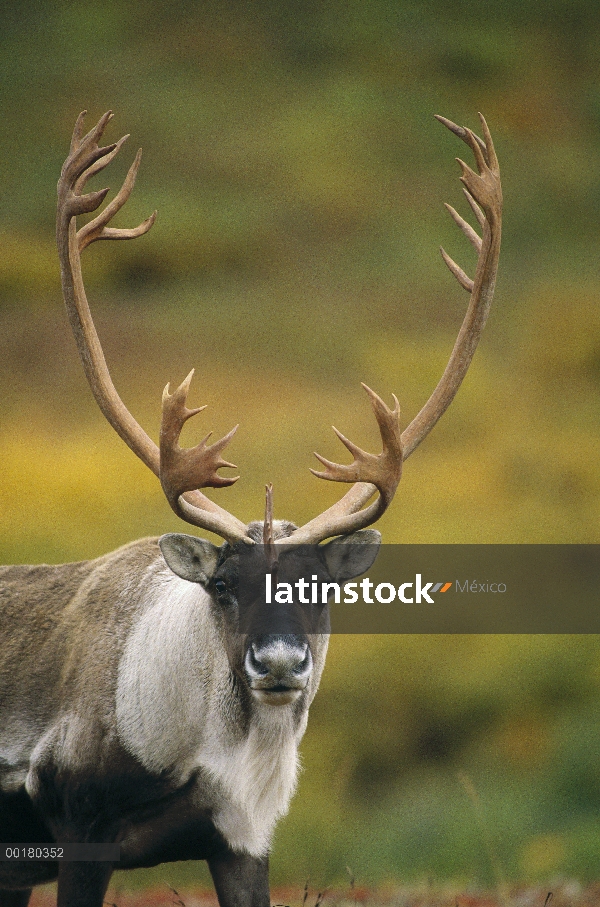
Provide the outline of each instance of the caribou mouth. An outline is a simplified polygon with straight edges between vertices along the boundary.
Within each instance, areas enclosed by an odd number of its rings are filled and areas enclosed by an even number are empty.
[[[280,684],[272,687],[264,687],[260,688],[252,687],[252,694],[258,702],[271,705],[284,705],[289,704],[297,700],[302,692],[302,688],[285,686]]]

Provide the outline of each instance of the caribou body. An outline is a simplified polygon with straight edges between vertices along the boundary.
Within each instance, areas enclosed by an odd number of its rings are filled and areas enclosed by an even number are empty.
[[[218,547],[192,536],[173,535],[138,541],[94,561],[56,566],[17,566],[0,568],[0,613],[11,634],[4,639],[0,660],[0,833],[4,842],[118,842],[121,848],[120,869],[185,859],[207,859],[224,903],[232,860],[238,885],[268,894],[267,853],[276,820],[286,812],[296,781],[299,745],[324,665],[328,639],[326,632],[257,635],[237,633],[237,544]],[[377,550],[378,533],[368,530],[321,545],[322,578],[343,580],[367,570]],[[18,902],[24,902],[32,885],[57,877],[57,863],[1,862],[0,884],[21,892]],[[291,524],[273,522],[274,541],[289,533]],[[249,526],[250,536],[260,542],[263,525]],[[74,863],[70,868],[88,873],[89,865]],[[101,904],[104,887],[95,894]],[[285,552],[278,569],[285,570]]]
[[[401,434],[397,399],[392,410],[365,385],[384,444],[381,455],[368,454],[337,432],[354,459],[346,467],[318,457],[324,468],[316,476],[352,485],[340,501],[302,527],[273,518],[270,486],[264,522],[244,523],[207,498],[199,488],[229,486],[234,480],[217,472],[232,465],[220,457],[233,432],[209,446],[206,439],[191,450],[177,444],[183,424],[198,411],[186,408],[191,373],[174,393],[165,388],[159,447],[149,438],[123,404],[112,383],[86,300],[80,261],[81,250],[98,239],[132,239],[151,228],[155,215],[133,230],[110,228],[109,222],[131,194],[140,159],[139,152],[119,193],[100,213],[77,230],[75,217],[98,209],[108,190],[81,194],[87,180],[113,160],[124,140],[101,148],[98,143],[111,115],[107,113],[85,137],[80,115],[58,186],[57,238],[65,302],[88,381],[101,410],[124,441],[159,478],[170,506],[186,522],[222,536],[221,547],[195,536],[176,534],[138,541],[96,560],[55,566],[0,567],[0,841],[7,843],[119,843],[121,861],[0,861],[0,907],[25,907],[33,886],[58,877],[58,907],[101,907],[112,871],[188,859],[208,860],[221,907],[268,907],[268,851],[275,823],[286,811],[296,783],[299,746],[324,665],[328,639],[327,604],[310,615],[291,613],[272,625],[268,619],[240,626],[242,572],[247,553],[256,551],[257,576],[268,570],[281,579],[302,573],[305,548],[310,548],[310,573],[322,581],[340,583],[364,573],[375,559],[381,536],[371,526],[389,506],[400,479],[403,461],[421,442],[451,402],[469,366],[492,301],[500,245],[501,195],[498,165],[488,127],[481,117],[484,138],[438,117],[474,151],[478,174],[460,161],[466,196],[482,229],[482,238],[451,208],[449,212],[479,252],[473,281],[442,251],[447,266],[470,295],[469,307],[443,377],[422,410]]]

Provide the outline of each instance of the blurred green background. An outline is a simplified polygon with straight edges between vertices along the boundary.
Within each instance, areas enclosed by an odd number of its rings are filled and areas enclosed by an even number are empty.
[[[190,401],[211,404],[185,439],[242,424],[230,451],[244,478],[216,498],[245,520],[261,517],[266,480],[275,484],[276,514],[302,523],[337,498],[339,489],[309,476],[313,449],[335,459],[344,455],[330,428],[332,422],[361,445],[377,447],[376,429],[359,381],[400,398],[405,425],[424,403],[444,368],[468,300],[439,259],[439,244],[471,272],[475,256],[442,207],[447,200],[467,216],[454,157],[470,153],[432,118],[435,112],[477,129],[480,109],[491,126],[502,168],[505,204],[503,249],[495,305],[474,364],[451,410],[407,465],[396,502],[380,524],[385,542],[596,543],[599,539],[600,241],[600,8],[595,0],[498,0],[492,5],[467,0],[183,2],[183,1],[24,2],[2,5],[0,36],[0,383],[0,556],[6,562],[88,559],[139,536],[181,528],[152,477],[105,425],[84,382],[62,306],[53,234],[55,187],[76,115],[87,107],[90,125],[108,107],[116,112],[106,140],[130,131],[132,139],[97,184],[117,188],[139,144],[145,153],[135,193],[117,223],[130,226],[159,209],[152,233],[132,243],[99,243],[84,254],[87,287],[113,377],[126,402],[151,434],[157,434],[162,387],[197,369]],[[324,885],[346,878],[346,865],[366,884],[420,878],[479,880],[600,877],[600,646],[594,637],[372,637],[335,638],[303,747],[304,770],[289,816],[279,825],[271,863],[275,882]],[[121,878],[121,884],[206,879],[201,867],[187,866]]]

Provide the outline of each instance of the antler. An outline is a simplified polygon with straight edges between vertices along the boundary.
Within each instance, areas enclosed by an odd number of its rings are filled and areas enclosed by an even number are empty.
[[[467,144],[473,152],[479,173],[475,173],[466,163],[457,158],[462,171],[460,179],[464,186],[463,192],[482,230],[481,238],[450,205],[445,206],[457,224],[478,252],[478,260],[474,280],[470,279],[442,248],[442,257],[457,280],[471,295],[468,308],[448,363],[440,381],[427,402],[402,434],[405,460],[428,434],[451,403],[470,365],[488,316],[494,293],[500,252],[502,216],[502,192],[499,166],[490,132],[483,115],[479,113],[484,140],[467,128],[459,126],[446,118],[436,115],[436,119]]]
[[[125,204],[133,188],[141,157],[140,149],[119,192],[100,214],[76,231],[76,216],[97,210],[109,190],[80,194],[88,179],[112,162],[128,135],[105,148],[97,145],[113,113],[107,112],[90,132],[82,138],[84,111],[77,120],[68,157],[62,169],[58,187],[57,238],[65,303],[88,381],[103,414],[127,444],[159,478],[172,509],[187,522],[217,533],[230,542],[241,541],[252,544],[246,525],[200,493],[199,488],[229,486],[238,479],[219,476],[218,469],[234,466],[219,456],[238,428],[208,447],[208,436],[193,449],[180,449],[178,442],[183,423],[206,407],[191,410],[185,405],[193,371],[173,394],[164,388],[160,450],[127,410],[112,383],[90,312],[83,283],[80,256],[83,249],[96,240],[134,238],[147,232],[154,222],[155,214],[134,229],[117,229],[107,226],[116,212]],[[460,332],[441,380],[423,408],[401,435],[399,428],[399,406],[396,397],[393,411],[365,384],[382,437],[383,451],[377,456],[364,451],[333,429],[354,457],[351,465],[339,465],[316,455],[325,469],[313,472],[318,478],[354,484],[340,501],[285,539],[273,540],[271,489],[267,495],[265,543],[276,565],[275,544],[316,543],[334,535],[350,533],[375,522],[388,508],[400,480],[403,462],[431,430],[452,401],[468,369],[487,318],[493,295],[500,251],[502,196],[498,163],[487,124],[480,113],[484,139],[440,116],[436,118],[469,146],[475,157],[478,174],[461,161],[463,189],[483,233],[481,238],[449,204],[445,207],[478,252],[478,263],[473,281],[442,249],[443,260],[471,298]],[[379,492],[378,500],[365,507],[375,492]]]
[[[355,483],[340,501],[285,539],[279,540],[279,544],[315,544],[331,536],[348,533],[372,524],[384,513],[392,499],[401,476],[402,463],[424,439],[451,403],[469,367],[487,319],[493,296],[499,259],[501,235],[502,195],[498,162],[489,130],[484,117],[479,114],[484,136],[483,140],[470,130],[439,116],[435,117],[469,146],[475,157],[478,174],[459,158],[465,195],[482,230],[481,238],[451,206],[446,206],[454,220],[478,252],[478,263],[473,281],[442,249],[442,257],[457,280],[471,295],[469,306],[448,363],[440,381],[427,402],[401,435],[398,428],[399,408],[395,397],[395,409],[391,412],[373,391],[363,385],[369,395],[382,434],[383,452],[377,457],[359,449],[334,428],[336,434],[355,457],[351,466],[340,466],[315,455],[326,468],[322,473],[311,470],[318,478]],[[369,506],[364,507],[377,490],[380,497]]]
[[[103,211],[77,231],[75,216],[95,211],[107,196],[108,189],[82,195],[81,191],[90,177],[103,169],[114,159],[128,136],[101,148],[98,143],[113,113],[104,114],[93,129],[82,137],[85,110],[78,117],[73,134],[69,155],[63,166],[58,184],[57,239],[64,299],[86,376],[98,405],[109,422],[129,447],[160,479],[170,504],[178,515],[188,522],[214,532],[229,541],[242,540],[251,544],[245,524],[197,491],[201,487],[218,487],[232,484],[237,479],[219,477],[216,471],[222,466],[232,466],[218,456],[231,438],[236,429],[211,446],[206,448],[206,439],[190,451],[180,449],[177,442],[184,422],[202,409],[188,410],[185,404],[192,372],[173,395],[164,393],[160,450],[128,411],[113,385],[93,322],[84,288],[80,257],[82,250],[97,240],[122,240],[135,238],[149,231],[155,220],[156,212],[134,229],[113,229],[107,225],[130,197],[142,157],[140,149],[118,193]]]

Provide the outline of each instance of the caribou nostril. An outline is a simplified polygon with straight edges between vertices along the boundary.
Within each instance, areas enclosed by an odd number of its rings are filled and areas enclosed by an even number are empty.
[[[269,673],[269,668],[257,657],[255,644],[252,644],[248,652],[250,666],[257,674],[266,675]]]
[[[304,655],[301,661],[297,665],[294,669],[295,673],[304,673],[311,669],[312,665],[312,658],[310,648],[305,644],[304,651]]]

